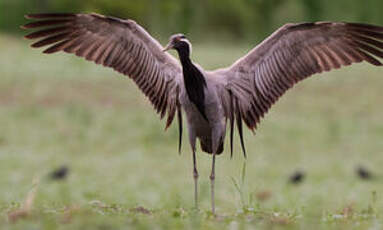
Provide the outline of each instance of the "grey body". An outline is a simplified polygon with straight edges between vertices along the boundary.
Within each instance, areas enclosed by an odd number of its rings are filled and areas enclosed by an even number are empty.
[[[226,118],[225,118],[221,100],[218,94],[219,85],[216,77],[207,73],[200,69],[206,80],[207,86],[205,89],[205,112],[209,121],[205,120],[194,104],[190,101],[188,96],[184,87],[182,89],[180,96],[180,102],[184,110],[186,117],[190,145],[195,148],[197,137],[200,141],[202,146],[204,146],[209,150],[205,152],[211,153],[224,143],[226,126]],[[217,155],[223,152],[221,151],[217,151]]]

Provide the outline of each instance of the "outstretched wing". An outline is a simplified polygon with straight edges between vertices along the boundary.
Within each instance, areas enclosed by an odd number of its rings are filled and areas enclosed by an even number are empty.
[[[141,90],[149,99],[158,113],[163,117],[168,113],[166,128],[170,126],[175,115],[176,109],[180,110],[178,99],[178,94],[182,79],[182,70],[176,59],[169,54],[162,51],[163,47],[140,26],[132,20],[122,20],[117,18],[104,16],[96,14],[29,14],[26,18],[39,20],[24,25],[23,28],[28,29],[38,28],[39,30],[30,34],[25,36],[28,39],[41,39],[30,46],[37,48],[45,46],[50,46],[43,52],[49,54],[61,51],[75,54],[88,60],[111,68],[132,78]]]
[[[255,130],[260,120],[273,104],[289,89],[298,82],[314,74],[335,69],[355,63],[365,61],[377,66],[383,65],[377,58],[383,58],[383,27],[365,24],[349,23],[318,22],[316,23],[288,24],[282,27],[246,55],[237,61],[229,68],[218,70],[214,73],[224,76],[221,82],[223,86],[220,92],[227,119],[230,119],[233,131],[234,119],[236,120],[242,144],[242,119],[251,130]]]

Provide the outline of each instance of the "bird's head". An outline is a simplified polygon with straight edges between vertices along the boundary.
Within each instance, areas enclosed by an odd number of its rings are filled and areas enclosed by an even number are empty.
[[[191,52],[191,48],[192,48],[191,44],[184,34],[175,34],[170,37],[169,42],[163,51],[167,51],[171,49],[174,49],[178,51],[179,52],[183,50],[188,51],[190,54]]]

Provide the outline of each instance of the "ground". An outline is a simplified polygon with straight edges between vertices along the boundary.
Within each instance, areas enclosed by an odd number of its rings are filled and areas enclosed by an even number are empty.
[[[382,191],[383,139],[383,69],[365,64],[361,64],[313,77],[299,84],[286,94],[269,112],[254,135],[246,131],[247,160],[243,159],[237,135],[234,156],[230,159],[228,140],[225,153],[218,158],[216,171],[217,217],[210,215],[209,177],[211,161],[210,155],[198,152],[198,164],[200,175],[200,212],[193,211],[193,185],[191,153],[184,133],[182,156],[177,153],[177,127],[173,126],[164,133],[165,122],[160,121],[147,100],[129,78],[70,55],[60,54],[49,56],[32,49],[21,38],[0,35],[0,229],[126,229],[127,226],[139,229],[244,229],[256,227],[263,229],[381,229],[383,204]],[[215,44],[194,44],[194,60],[208,69],[226,66],[245,53],[253,45]],[[51,171],[64,165],[69,168],[68,178],[60,181],[51,181],[48,176]],[[354,171],[359,165],[371,170],[375,177],[371,180],[361,180]],[[305,177],[301,184],[290,184],[287,178],[297,170],[305,171]]]

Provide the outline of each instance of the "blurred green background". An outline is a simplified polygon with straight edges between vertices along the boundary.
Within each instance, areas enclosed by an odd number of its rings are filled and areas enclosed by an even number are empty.
[[[68,54],[43,55],[40,50],[32,49],[22,37],[26,32],[18,28],[27,21],[22,16],[27,13],[48,12],[93,12],[134,19],[164,43],[172,33],[185,32],[193,43],[193,60],[208,69],[228,66],[277,28],[287,22],[326,20],[366,22],[383,25],[383,0],[352,1],[348,0],[317,1],[303,0],[201,0],[191,1],[169,0],[126,0],[122,1],[100,0],[81,1],[67,0],[0,0],[0,229],[127,229],[255,229],[381,229],[383,206],[383,108],[382,103],[383,69],[366,64],[360,64],[312,77],[299,84],[278,101],[262,121],[255,136],[246,130],[245,137],[248,154],[245,177],[241,175],[244,161],[236,135],[234,157],[230,161],[228,140],[225,144],[225,153],[217,159],[217,209],[219,218],[209,216],[210,203],[209,180],[211,157],[198,151],[198,165],[200,173],[200,198],[201,210],[197,216],[193,211],[193,187],[191,154],[185,131],[181,157],[177,152],[178,129],[174,125],[164,133],[164,122],[159,120],[148,101],[129,78],[105,68]],[[12,223],[8,216],[22,207],[36,177],[41,179],[29,217]],[[63,164],[70,169],[67,180],[57,182],[47,179],[49,174]],[[360,165],[373,172],[374,180],[360,180],[355,171]],[[296,186],[287,180],[296,170],[303,170],[306,174],[304,181]],[[134,207],[145,207],[151,214],[145,214],[135,211]]]
[[[229,38],[254,40],[263,38],[277,27],[287,22],[311,21],[326,20],[367,22],[378,24],[383,24],[383,0],[367,0],[361,1],[351,0],[323,0],[319,1],[315,0],[187,0],[125,0],[121,1],[105,0],[90,0],[86,1],[70,0],[0,0],[0,29],[9,32],[20,32],[18,26],[24,23],[22,15],[27,13],[48,12],[96,12],[124,18],[130,18],[136,20],[151,32],[167,37],[169,33],[182,32],[189,34],[203,34],[202,38],[195,36],[199,39],[216,38],[225,39]]]

